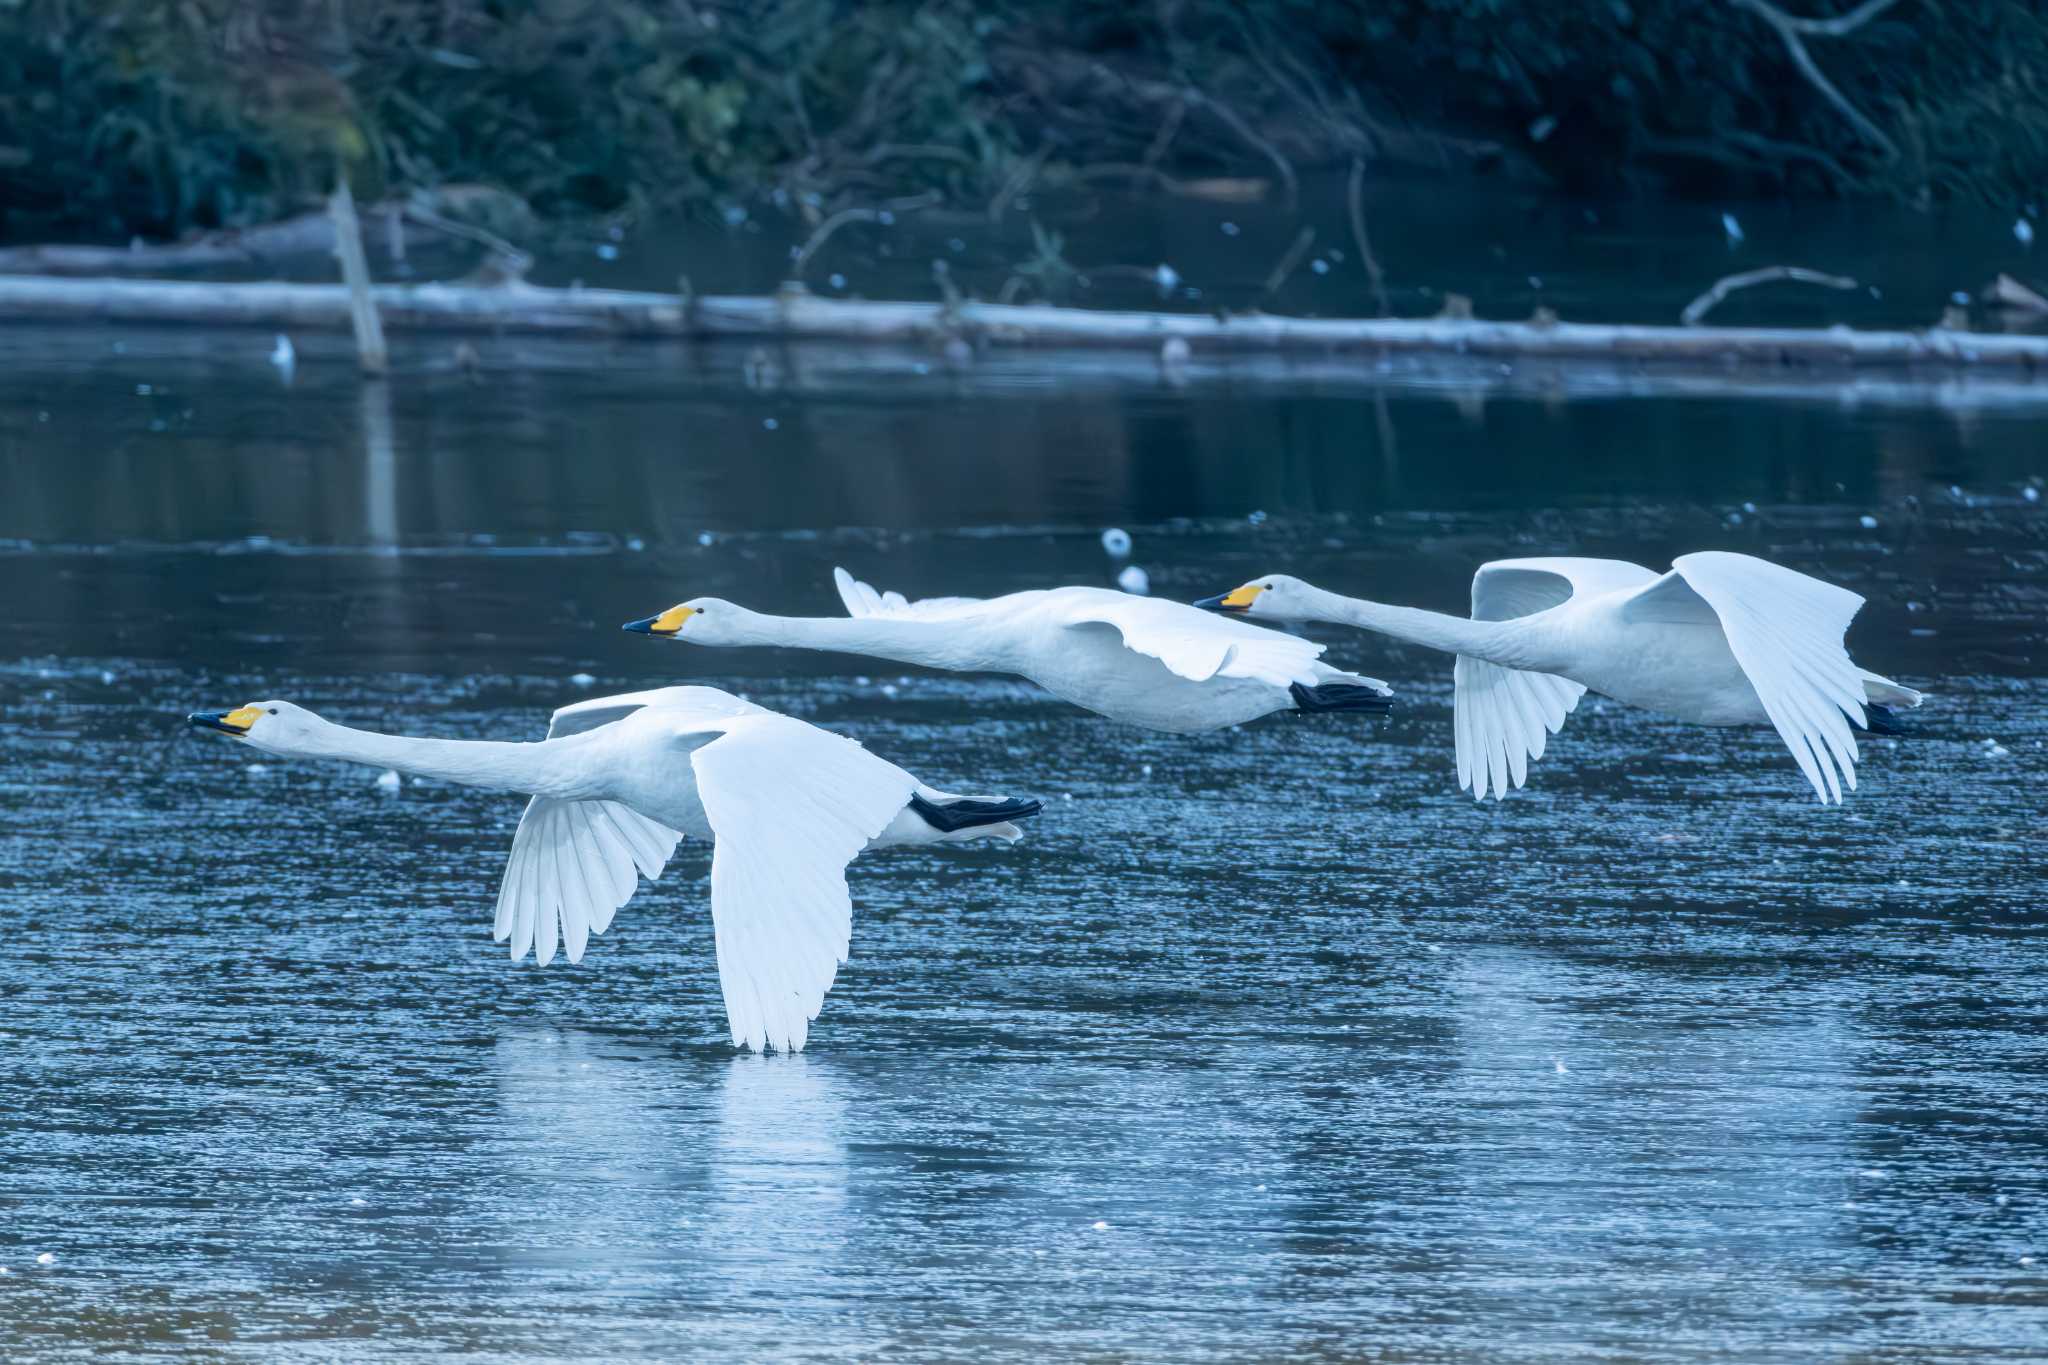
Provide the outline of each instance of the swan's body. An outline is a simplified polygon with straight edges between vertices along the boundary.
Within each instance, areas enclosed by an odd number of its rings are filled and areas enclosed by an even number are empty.
[[[388,736],[336,725],[287,702],[265,702],[225,713],[195,713],[191,721],[279,755],[340,759],[532,798],[515,834],[497,906],[494,934],[518,961],[531,949],[545,966],[562,943],[572,963],[636,890],[638,876],[657,879],[682,835],[714,842],[710,892],[722,987],[734,1044],[799,1050],[848,949],[851,908],[843,870],[864,849],[1020,835],[1010,819],[1037,813],[1037,803],[961,798],[934,790],[849,740],[708,687],[677,687],[587,700],[554,712],[547,739],[533,744]]]
[[[856,653],[941,669],[1019,674],[1065,700],[1115,720],[1157,730],[1185,733],[1228,727],[1288,708],[1385,710],[1390,689],[1382,682],[1321,664],[1322,646],[1290,635],[1223,619],[1182,604],[1082,586],[1030,591],[989,599],[949,598],[909,602],[897,594],[882,594],[836,569],[835,578],[850,616],[843,618],[792,618],[755,613],[715,599],[696,599],[626,628],[694,643],[714,645],[770,645]]]
[[[1460,783],[1481,798],[1524,784],[1527,769],[1587,689],[1685,721],[1714,726],[1773,725],[1823,803],[1855,788],[1856,728],[1870,728],[1867,709],[1919,706],[1921,694],[1856,667],[1844,649],[1844,635],[1863,598],[1851,592],[1749,555],[1705,551],[1680,557],[1665,575],[1621,560],[1537,558],[1486,563],[1473,578],[1472,620],[1340,596],[1283,575],[1259,579],[1202,605],[1255,616],[1345,623],[1455,654],[1456,757]]]

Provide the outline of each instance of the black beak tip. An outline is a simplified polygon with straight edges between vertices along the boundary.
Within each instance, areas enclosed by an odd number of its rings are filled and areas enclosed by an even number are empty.
[[[193,712],[186,717],[187,724],[195,728],[207,729],[237,735],[242,732],[222,723],[227,712]]]
[[[1241,609],[1225,605],[1225,593],[1214,596],[1197,600],[1192,605],[1200,609],[1219,612],[1229,612]]]
[[[653,626],[658,617],[650,617],[626,623],[620,628],[624,631],[649,635],[653,634]]]

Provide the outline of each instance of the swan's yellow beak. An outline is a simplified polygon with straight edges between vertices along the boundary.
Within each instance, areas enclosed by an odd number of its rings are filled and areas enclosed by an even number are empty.
[[[656,616],[627,623],[621,628],[627,631],[660,636],[672,636],[678,633],[688,618],[696,613],[696,609],[679,604]]]
[[[188,723],[196,727],[211,729],[239,737],[245,736],[261,714],[261,708],[251,705],[224,712],[194,712],[187,717]]]
[[[1233,612],[1240,612],[1248,610],[1259,593],[1265,590],[1262,585],[1247,584],[1220,596],[1201,600],[1193,605],[1209,610]]]

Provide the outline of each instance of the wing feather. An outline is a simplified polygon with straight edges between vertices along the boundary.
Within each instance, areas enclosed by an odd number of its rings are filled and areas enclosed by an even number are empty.
[[[1584,695],[1585,687],[1558,676],[1503,667],[1461,654],[1454,664],[1455,740],[1459,783],[1481,800],[1491,791],[1496,798],[1504,798],[1510,786],[1525,786],[1529,763],[1543,756],[1549,735],[1558,732]]]
[[[1510,787],[1525,786],[1529,764],[1544,755],[1549,735],[1558,732],[1584,695],[1585,687],[1558,676],[1508,668],[1461,654],[1454,665],[1455,718],[1454,733],[1459,783],[1480,799],[1505,796]],[[1531,616],[1580,598],[1643,587],[1658,581],[1654,571],[1626,561],[1577,557],[1538,557],[1489,562],[1474,573],[1471,618],[1495,621]]]
[[[1116,629],[1127,649],[1157,659],[1178,676],[1200,682],[1219,677],[1247,679],[1282,688],[1297,682],[1311,686],[1319,682],[1316,667],[1325,647],[1309,640],[1222,617],[1187,604],[1099,589],[1074,587],[1054,590],[1055,618],[1065,625],[1082,627],[1102,625]]]
[[[721,737],[692,751],[699,795],[715,837],[711,881],[713,916],[721,981],[734,1045],[799,1051],[850,946],[851,908],[844,868],[904,808],[917,786],[908,773],[866,752],[858,744],[787,717],[765,713],[730,722]]]
[[[658,878],[681,835],[621,805],[605,801],[570,801],[532,797],[516,831],[500,891],[493,929],[494,938],[508,943],[515,962],[533,950],[540,966],[551,962],[560,944],[571,962],[580,961],[590,936],[606,932],[616,911],[637,889],[636,871],[651,880]]]
[[[1854,791],[1858,750],[1851,726],[1865,726],[1863,676],[1850,659],[1843,640],[1864,599],[1853,592],[1751,556],[1710,550],[1674,559],[1674,574],[1714,611],[1731,650],[1773,724],[1822,803],[1840,802],[1844,788]],[[1677,586],[1665,581],[1644,592],[1669,597]]]
[[[961,597],[933,598],[910,602],[899,591],[879,592],[871,586],[854,578],[845,569],[834,567],[834,581],[849,616],[857,618],[875,616],[909,619],[941,619],[971,611],[986,605],[984,599]]]

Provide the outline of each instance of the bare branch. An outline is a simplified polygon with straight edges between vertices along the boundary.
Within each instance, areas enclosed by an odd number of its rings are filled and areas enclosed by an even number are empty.
[[[1681,313],[1681,322],[1687,326],[1698,326],[1705,315],[1735,290],[1770,282],[1785,280],[1813,284],[1840,290],[1858,288],[1858,282],[1852,278],[1827,274],[1796,266],[1771,266],[1724,277],[1690,303]]]
[[[1353,160],[1347,192],[1347,200],[1353,236],[1363,267],[1367,271],[1374,293],[1380,317],[1390,314],[1390,305],[1384,282],[1383,272],[1372,249],[1367,233],[1363,209],[1363,187],[1365,160],[1361,157]]]
[[[1818,67],[1804,44],[1803,36],[1845,36],[1896,4],[1898,0],[1869,0],[1848,14],[1824,21],[1788,15],[1766,0],[1729,0],[1730,4],[1760,16],[1777,31],[1795,65],[1807,79],[1851,124],[1863,137],[1883,152],[1887,160],[1894,160],[1900,155],[1895,143],[1849,101]]]
[[[1280,287],[1297,266],[1315,240],[1315,229],[1305,225],[1298,233],[1289,248],[1277,262],[1267,278],[1261,293],[1261,301],[1271,297]]]

